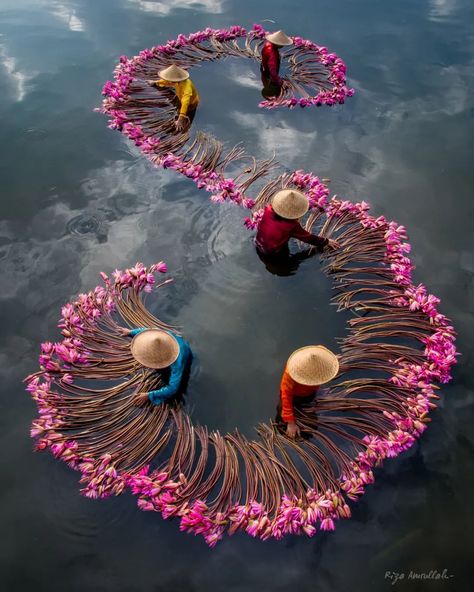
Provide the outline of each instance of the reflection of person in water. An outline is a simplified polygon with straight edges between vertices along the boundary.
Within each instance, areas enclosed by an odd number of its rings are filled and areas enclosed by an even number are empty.
[[[337,374],[339,370],[339,364],[337,356],[322,345],[313,345],[303,347],[293,352],[287,362],[280,385],[280,400],[277,411],[277,424],[283,421],[286,425],[286,433],[291,439],[300,435],[300,430],[296,423],[294,412],[294,408],[301,408],[313,400],[320,386],[332,380]]]
[[[309,203],[307,198],[303,193],[293,190],[280,190],[272,197],[272,203],[266,206],[263,216],[260,222],[255,240],[258,255],[270,272],[279,275],[289,275],[295,272],[301,262],[314,254],[310,249],[299,253],[291,254],[289,250],[288,241],[293,238],[317,247],[321,251],[327,246],[331,248],[338,248],[338,242],[313,234],[303,229],[299,220],[309,209]]]
[[[174,103],[178,111],[178,118],[175,123],[177,131],[182,132],[186,131],[190,126],[195,116],[199,101],[199,96],[195,87],[191,80],[187,71],[175,65],[172,65],[167,68],[159,72],[160,79],[156,81],[148,80],[149,85],[159,87],[172,87],[176,93]]]
[[[278,96],[282,90],[283,81],[279,75],[280,63],[280,58],[279,49],[284,46],[288,46],[293,44],[293,40],[280,30],[274,33],[268,34],[262,49],[261,60],[261,78],[263,86],[262,94],[266,99]]]
[[[266,254],[257,248],[257,254],[269,273],[282,277],[294,275],[303,261],[314,256],[317,251],[310,249],[306,249],[296,253],[291,253],[287,244],[282,250],[282,251],[276,254]]]
[[[181,337],[173,333],[159,329],[150,329],[142,328],[130,330],[122,328],[123,334],[132,337],[131,348],[132,357],[144,367],[159,370],[167,385],[155,390],[136,394],[139,403],[148,400],[157,406],[170,398],[184,394],[186,387],[192,356],[192,352],[188,343]]]

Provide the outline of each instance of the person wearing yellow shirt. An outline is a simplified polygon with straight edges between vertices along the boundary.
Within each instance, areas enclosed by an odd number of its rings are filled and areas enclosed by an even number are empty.
[[[176,105],[178,109],[178,118],[175,123],[177,131],[182,132],[186,130],[191,124],[194,118],[199,101],[199,96],[197,91],[189,76],[187,71],[175,65],[172,65],[159,72],[160,79],[155,81],[153,80],[147,80],[148,84],[158,87],[172,87],[176,94]]]

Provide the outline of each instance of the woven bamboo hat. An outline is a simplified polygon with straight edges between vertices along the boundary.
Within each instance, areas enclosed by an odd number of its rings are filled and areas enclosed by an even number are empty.
[[[139,363],[148,368],[159,369],[165,368],[171,365],[178,358],[180,349],[177,340],[171,335],[165,331],[157,329],[148,329],[134,336],[131,343],[131,351],[132,355]]]
[[[185,70],[173,64],[173,65],[159,71],[159,76],[164,80],[170,82],[180,82],[185,80],[189,77],[189,73]]]
[[[285,34],[281,29],[279,31],[266,35],[266,40],[267,40],[276,45],[283,46],[288,46],[293,44],[292,39]]]
[[[301,192],[289,189],[291,190],[281,190],[274,194],[272,201],[272,206],[274,211],[283,218],[292,219],[297,219],[304,215],[309,210],[309,202],[307,197]]]
[[[291,378],[299,384],[310,386],[316,386],[326,383],[335,377],[339,370],[339,363],[335,354],[322,345],[311,345],[300,348],[292,353],[287,362],[287,370]]]

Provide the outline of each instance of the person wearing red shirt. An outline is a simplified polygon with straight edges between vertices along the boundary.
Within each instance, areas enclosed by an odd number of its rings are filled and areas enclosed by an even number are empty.
[[[293,44],[293,40],[280,30],[274,33],[268,34],[262,49],[261,58],[261,71],[262,83],[264,86],[264,90],[272,87],[278,89],[278,95],[283,82],[279,75],[280,61],[279,47],[288,46]]]
[[[292,439],[300,435],[300,430],[296,423],[294,412],[294,407],[298,407],[312,400],[317,392],[320,385],[327,383],[337,375],[339,370],[339,364],[337,356],[322,345],[309,345],[301,348],[293,352],[287,362],[280,385],[280,402],[278,408],[278,416],[287,424],[286,433]]]
[[[285,255],[289,254],[288,247],[288,241],[293,238],[317,247],[321,250],[325,247],[338,248],[337,242],[311,233],[303,229],[299,220],[309,209],[309,203],[307,197],[299,191],[286,189],[278,191],[272,198],[272,203],[266,206],[263,216],[259,224],[255,242],[258,250],[261,254],[274,256],[281,254]]]

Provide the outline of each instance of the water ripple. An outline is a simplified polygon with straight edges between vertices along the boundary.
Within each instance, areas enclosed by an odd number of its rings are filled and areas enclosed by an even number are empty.
[[[101,234],[102,222],[95,216],[90,214],[84,213],[86,214],[80,214],[69,220],[66,226],[69,233],[78,236],[82,236],[94,234],[96,235]]]

